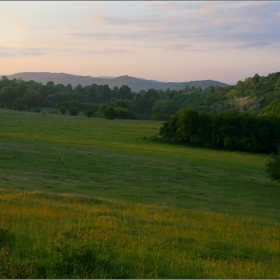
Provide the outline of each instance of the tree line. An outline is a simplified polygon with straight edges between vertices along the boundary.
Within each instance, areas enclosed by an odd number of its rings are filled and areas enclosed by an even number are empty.
[[[164,121],[179,110],[183,108],[191,108],[198,112],[204,111],[211,112],[224,112],[228,110],[234,110],[240,113],[247,112],[251,115],[256,116],[280,116],[280,72],[276,73],[272,73],[265,77],[257,74],[242,81],[238,81],[236,85],[224,86],[209,86],[203,90],[199,87],[191,87],[187,86],[183,89],[178,91],[168,89],[164,91],[159,89],[151,89],[134,92],[126,85],[119,87],[116,86],[111,89],[108,85],[99,85],[95,84],[84,86],[79,85],[74,88],[70,84],[66,85],[60,84],[55,85],[51,80],[46,85],[33,81],[24,81],[20,79],[9,80],[5,75],[0,81],[0,107],[18,110],[34,110],[43,107],[57,108],[57,111],[68,113],[74,115],[83,112],[85,116],[98,117],[144,119],[151,119]]]
[[[219,113],[202,111],[203,112],[196,112],[196,110],[184,108],[173,115],[160,129],[159,134],[164,139],[175,142],[184,143],[197,144],[215,148],[220,148],[253,152],[276,153],[280,140],[280,118],[273,116],[253,116],[248,113],[241,113],[231,110]]]

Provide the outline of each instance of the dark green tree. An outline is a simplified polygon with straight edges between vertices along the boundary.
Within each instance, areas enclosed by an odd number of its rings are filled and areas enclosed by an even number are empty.
[[[24,109],[24,106],[20,103],[16,101],[14,103],[13,101],[12,108],[12,109],[20,111]]]
[[[106,119],[114,119],[117,115],[115,110],[113,106],[109,106],[109,107],[105,109],[104,114],[104,115]]]
[[[17,87],[10,86],[6,86],[2,88],[0,92],[0,103],[3,107],[12,108],[12,103],[16,100],[18,96],[18,92],[16,88]]]
[[[109,106],[105,104],[102,103],[99,105],[98,112],[101,116],[103,115],[104,117],[104,112]]]
[[[79,84],[79,85],[75,87],[74,91],[74,95],[75,99],[79,102],[84,102],[86,99],[87,95],[87,91]]]
[[[65,106],[60,106],[59,109],[60,112],[63,116],[65,114],[67,110],[66,110]]]
[[[131,100],[133,99],[133,95],[130,88],[126,85],[122,85],[119,90],[118,92],[118,96],[117,97],[121,99],[127,99]]]
[[[42,97],[42,95],[36,91],[34,90],[28,90],[27,93],[24,94],[22,98],[23,103],[26,107],[28,111],[31,107],[34,107],[38,106],[40,101]]]
[[[277,154],[272,156],[266,163],[266,169],[265,171],[271,180],[278,181],[276,182],[280,183],[280,155],[279,153]]]
[[[84,115],[88,117],[92,117],[94,115],[94,111],[91,109],[87,109],[84,113]]]
[[[79,112],[78,108],[74,107],[70,107],[68,111],[69,111],[70,116],[77,116]]]
[[[114,108],[116,112],[116,116],[121,119],[127,119],[129,116],[129,110],[125,108],[121,107],[116,107]]]

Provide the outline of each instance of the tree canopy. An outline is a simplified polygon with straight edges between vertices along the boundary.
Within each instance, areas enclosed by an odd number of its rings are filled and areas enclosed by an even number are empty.
[[[114,86],[112,90],[108,85],[101,85],[93,84],[88,86],[84,86],[79,85],[74,88],[70,84],[66,85],[60,84],[55,85],[53,81],[49,81],[46,85],[31,80],[26,82],[19,79],[8,80],[4,75],[0,81],[0,106],[4,108],[27,110],[33,107],[46,107],[59,108],[63,106],[68,110],[72,107],[74,101],[74,107],[83,112],[89,109],[93,110],[95,116],[105,116],[98,109],[101,104],[114,107],[115,111],[117,107],[124,108],[128,110],[127,114],[123,110],[117,109],[122,113],[117,114],[116,119],[128,114],[128,118],[165,120],[181,109],[186,108],[192,109],[199,113],[203,111],[210,112],[225,112],[229,110],[233,110],[239,113],[247,113],[253,116],[279,116],[280,108],[280,72],[272,73],[265,77],[256,74],[252,77],[248,77],[243,81],[238,81],[236,85],[226,86],[208,86],[204,91],[199,87],[187,86],[181,90],[158,90],[153,88],[137,92],[132,92],[130,88],[125,84],[120,87]]]

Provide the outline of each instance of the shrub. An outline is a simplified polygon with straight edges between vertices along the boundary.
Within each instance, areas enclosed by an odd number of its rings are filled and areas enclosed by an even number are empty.
[[[280,183],[280,155],[279,153],[277,154],[272,156],[272,158],[267,161],[266,164],[266,172],[271,179]]]
[[[87,109],[84,113],[84,115],[88,117],[92,117],[94,115],[94,111],[91,109]]]
[[[113,106],[109,106],[106,110],[105,108],[104,115],[106,119],[114,119],[117,115],[117,114]]]
[[[74,116],[78,115],[79,112],[77,108],[76,107],[72,107],[68,110],[70,115],[70,116]]]
[[[66,112],[66,108],[64,106],[60,106],[59,109],[60,112],[63,116]]]

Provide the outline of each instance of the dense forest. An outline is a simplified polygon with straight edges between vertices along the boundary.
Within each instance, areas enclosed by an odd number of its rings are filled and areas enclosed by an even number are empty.
[[[190,108],[198,112],[224,112],[230,110],[240,113],[246,112],[252,116],[276,116],[280,117],[280,72],[276,73],[272,73],[265,77],[257,74],[242,81],[238,81],[236,85],[228,86],[208,86],[204,91],[199,87],[191,87],[187,86],[181,90],[157,90],[152,88],[145,91],[133,92],[126,84],[119,87],[116,86],[111,89],[108,85],[101,85],[93,84],[89,86],[84,86],[79,85],[74,88],[69,84],[66,86],[62,84],[55,84],[51,81],[44,84],[33,81],[24,81],[20,79],[9,80],[5,75],[0,81],[0,107],[18,110],[32,110],[36,112],[40,112],[40,108],[45,107],[54,108],[53,113],[57,113],[75,115],[83,113],[85,116],[92,117],[120,118],[166,120],[175,113],[183,108]]]

